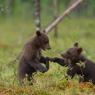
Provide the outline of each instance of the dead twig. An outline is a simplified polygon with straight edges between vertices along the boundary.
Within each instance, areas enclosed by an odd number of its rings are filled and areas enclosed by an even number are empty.
[[[45,33],[47,33],[51,31],[56,25],[64,19],[64,17],[65,17],[78,6],[83,0],[78,0],[72,4],[71,5],[70,7],[69,7],[60,15],[47,26],[44,30]]]

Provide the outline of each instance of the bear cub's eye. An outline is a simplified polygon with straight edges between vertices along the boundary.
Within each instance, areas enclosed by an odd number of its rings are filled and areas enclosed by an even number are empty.
[[[50,42],[47,40],[43,42],[46,44]]]
[[[70,55],[71,54],[68,50],[67,53],[68,54]]]

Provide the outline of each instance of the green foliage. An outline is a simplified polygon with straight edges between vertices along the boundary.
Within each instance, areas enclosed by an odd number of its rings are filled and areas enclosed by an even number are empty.
[[[0,0],[0,16],[5,18],[9,17],[7,18],[12,17],[18,17],[29,18],[33,18],[34,8],[33,0]],[[83,0],[83,2],[75,9],[75,13],[74,11],[72,16],[82,16],[91,17],[93,16],[94,18],[95,14],[94,12],[95,8],[95,0]],[[51,17],[54,17],[54,12],[53,1],[51,0],[41,0],[41,12],[42,18],[47,15]],[[58,0],[59,2],[59,13],[63,12],[64,10],[65,9],[73,2],[77,0]],[[9,14],[11,15],[8,15]]]
[[[33,21],[30,19],[25,20],[21,19],[11,19],[5,20],[7,19],[3,20],[0,20],[0,65],[0,94],[9,95],[26,95],[30,94],[35,95],[94,95],[95,91],[95,86],[92,86],[94,85],[88,83],[80,84],[78,83],[78,79],[77,75],[72,81],[72,79],[66,80],[64,76],[65,72],[66,72],[67,68],[59,66],[57,63],[50,63],[50,69],[47,73],[41,74],[43,73],[38,73],[38,74],[34,76],[34,85],[32,86],[25,85],[24,87],[19,86],[19,83],[16,76],[16,73],[18,62],[14,63],[9,63],[13,60],[18,56],[22,49],[25,43],[30,37],[34,35],[34,30]],[[71,18],[73,19],[66,18],[58,27],[59,35],[58,39],[53,38],[54,34],[53,32],[49,33],[50,42],[52,49],[49,51],[45,51],[42,53],[46,56],[54,57],[56,56],[60,57],[60,53],[65,51],[68,48],[72,46],[74,42],[78,41],[83,48],[84,50],[83,54],[92,60],[95,61],[95,39],[94,41],[95,35],[95,23],[94,19],[78,18]]]

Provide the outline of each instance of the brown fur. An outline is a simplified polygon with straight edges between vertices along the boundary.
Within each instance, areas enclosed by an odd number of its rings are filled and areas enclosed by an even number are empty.
[[[63,53],[60,55],[64,58],[60,58],[56,57],[51,59],[51,61],[56,62],[62,66],[67,66],[68,67],[67,74],[69,76],[72,78],[77,74],[79,77],[79,82],[89,82],[89,81],[93,83],[94,85],[95,83],[95,63],[87,58],[82,54],[83,49],[77,45],[79,44],[77,43],[75,43],[74,46],[68,49]]]
[[[62,55],[65,60],[68,60],[66,61],[68,65],[67,75],[71,76],[73,78],[76,74],[79,75],[80,79],[79,77],[79,82],[93,82],[91,83],[95,84],[95,63],[87,58],[82,54],[83,49],[78,46],[78,43],[76,43],[75,42],[74,47],[70,48],[64,53]],[[83,63],[82,65],[80,64]]]
[[[40,33],[42,32],[37,31],[35,36],[26,43],[24,47],[23,51],[20,58],[18,69],[18,74],[17,72],[19,80],[22,81],[26,76],[27,74],[27,79],[30,81],[33,75],[33,73],[38,71],[42,72],[46,72],[48,70],[49,66],[50,65],[47,65],[47,63],[45,59],[46,58],[41,55],[41,50],[51,49],[50,48],[48,36],[44,33]],[[44,66],[40,63],[43,62],[46,66]],[[44,63],[43,61],[44,58]]]

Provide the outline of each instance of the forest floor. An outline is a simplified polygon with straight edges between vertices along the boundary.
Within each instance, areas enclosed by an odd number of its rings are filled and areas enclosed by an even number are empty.
[[[28,86],[26,82],[26,85],[22,87],[20,86],[16,76],[16,73],[18,62],[15,63],[10,61],[16,60],[15,59],[19,54],[23,48],[24,45],[30,37],[34,35],[34,26],[32,20],[9,20],[5,20],[0,22],[0,95],[95,95],[95,86],[89,83],[83,83],[79,84],[78,81],[78,76],[75,76],[74,79],[65,80],[64,75],[67,69],[66,67],[62,67],[56,63],[51,62],[49,71],[43,74],[41,73],[36,74],[34,77],[34,79],[35,81],[33,86]],[[65,19],[58,27],[58,37],[57,39],[52,36],[54,36],[54,32],[53,31],[48,34],[49,35],[50,43],[52,49],[48,51],[43,51],[43,55],[51,57],[61,57],[60,54],[60,53],[65,51],[68,48],[73,46],[74,42],[79,42],[80,47],[84,48],[83,49],[83,54],[93,61],[95,61],[95,19],[78,18],[68,18],[70,19]]]

